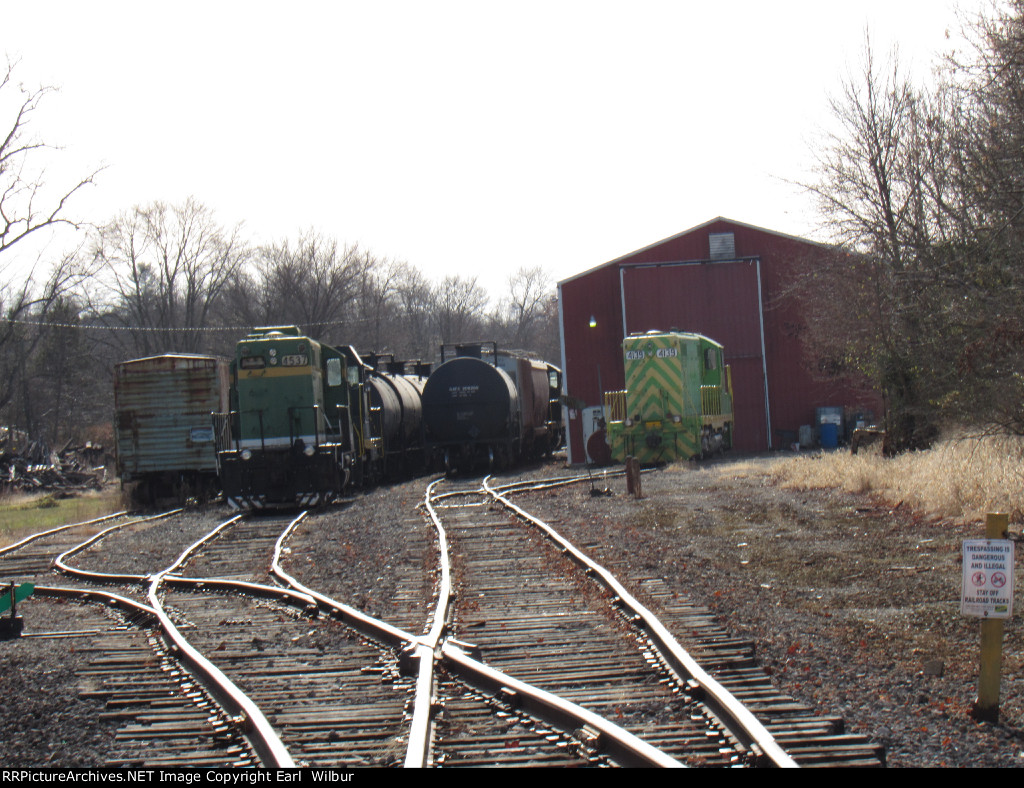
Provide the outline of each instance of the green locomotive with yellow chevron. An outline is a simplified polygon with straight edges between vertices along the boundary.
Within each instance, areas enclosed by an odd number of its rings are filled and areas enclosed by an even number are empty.
[[[733,447],[733,408],[731,370],[724,363],[723,346],[700,334],[652,331],[647,333],[630,335],[623,342],[626,390],[605,393],[606,434],[613,459],[622,463],[630,455],[644,464],[652,464],[709,455]]]

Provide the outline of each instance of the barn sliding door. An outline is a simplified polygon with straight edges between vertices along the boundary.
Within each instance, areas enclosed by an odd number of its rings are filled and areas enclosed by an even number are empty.
[[[735,448],[744,451],[762,451],[770,448],[770,416],[764,356],[762,309],[757,259],[727,262],[623,266],[620,270],[622,284],[623,324],[625,333],[676,330],[702,334],[724,345],[726,363],[731,366],[734,391],[735,431]]]

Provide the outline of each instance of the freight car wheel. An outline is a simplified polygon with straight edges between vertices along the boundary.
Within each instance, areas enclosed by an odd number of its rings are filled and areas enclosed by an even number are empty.
[[[153,487],[148,481],[138,481],[127,486],[127,496],[130,502],[133,507],[146,508],[152,507],[155,503],[156,497]]]
[[[219,494],[218,484],[215,478],[206,474],[200,474],[188,480],[187,487],[183,481],[184,493],[180,496],[183,502],[193,499],[198,504],[205,504],[216,499]]]
[[[184,506],[188,504],[190,500],[194,498],[194,491],[192,485],[188,479],[184,478],[179,478],[172,486],[171,492],[173,497],[179,506]]]

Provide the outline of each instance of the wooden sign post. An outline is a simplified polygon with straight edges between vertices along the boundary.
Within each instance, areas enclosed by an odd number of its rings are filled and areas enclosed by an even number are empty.
[[[1003,619],[1012,617],[1014,570],[1014,543],[1007,538],[1008,514],[988,514],[986,524],[986,539],[965,540],[963,544],[963,571],[961,609],[963,614],[981,617],[980,662],[978,697],[971,711],[971,716],[980,721],[998,722],[1003,634]]]

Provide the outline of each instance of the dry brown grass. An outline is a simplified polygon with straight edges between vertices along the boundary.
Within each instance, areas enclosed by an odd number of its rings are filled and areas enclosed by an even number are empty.
[[[876,451],[854,455],[848,452],[810,453],[792,457],[771,465],[768,474],[773,481],[787,488],[836,488],[856,493],[871,494],[893,505],[900,503],[929,514],[968,521],[983,519],[987,512],[1007,512],[1013,522],[1024,522],[1024,439],[1004,436],[978,436],[960,435],[943,440],[929,451],[915,452],[888,459]]]

